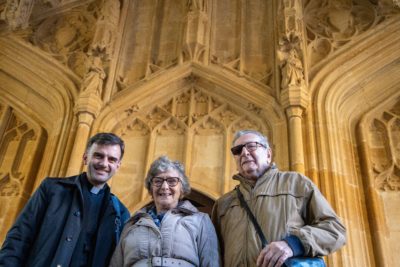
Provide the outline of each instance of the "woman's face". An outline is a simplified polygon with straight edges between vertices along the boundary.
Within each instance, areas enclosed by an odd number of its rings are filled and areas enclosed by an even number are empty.
[[[177,207],[180,198],[182,194],[182,187],[181,180],[178,170],[170,169],[166,171],[159,174],[152,178],[151,183],[151,190],[153,199],[158,213],[167,211],[176,207]]]

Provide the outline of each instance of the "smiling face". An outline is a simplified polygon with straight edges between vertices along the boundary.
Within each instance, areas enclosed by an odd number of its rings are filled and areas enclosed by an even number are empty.
[[[121,157],[121,150],[119,145],[101,145],[94,143],[85,153],[83,157],[84,162],[87,167],[87,177],[90,183],[94,186],[102,188],[107,181],[112,177],[119,168],[121,163],[120,159]]]
[[[257,179],[263,175],[270,165],[271,161],[272,154],[270,148],[265,148],[259,145],[256,150],[249,152],[244,146],[240,154],[234,156],[237,167],[237,169],[241,175],[253,183],[255,183]],[[260,138],[257,135],[250,133],[241,136],[235,141],[234,146],[245,144],[251,142],[261,142]]]
[[[159,187],[155,186],[152,182],[151,187],[152,196],[156,207],[157,213],[164,212],[177,207],[179,200],[182,195],[182,185],[180,181],[174,186],[169,186],[165,180]],[[180,177],[179,172],[173,169],[169,169],[166,171],[159,174],[155,176],[161,178],[176,177]]]

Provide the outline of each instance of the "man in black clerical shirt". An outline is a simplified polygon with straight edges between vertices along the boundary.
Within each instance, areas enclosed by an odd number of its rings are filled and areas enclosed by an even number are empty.
[[[8,233],[0,251],[0,265],[9,267],[26,266],[44,267],[51,266],[67,267],[90,266],[102,267],[107,266],[114,250],[123,224],[130,216],[126,207],[111,193],[107,182],[115,173],[119,169],[124,152],[124,142],[117,136],[111,133],[99,133],[89,139],[83,159],[88,171],[76,176],[64,178],[46,178],[32,196],[27,204]]]

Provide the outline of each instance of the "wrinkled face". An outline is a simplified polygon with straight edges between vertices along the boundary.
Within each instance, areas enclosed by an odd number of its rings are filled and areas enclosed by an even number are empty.
[[[102,187],[115,173],[119,169],[121,162],[120,160],[121,156],[121,150],[119,145],[101,145],[94,143],[85,153],[83,157],[84,162],[87,167],[87,174],[89,182],[93,185],[97,187]]]
[[[165,172],[159,174],[152,178],[151,188],[152,196],[156,206],[157,213],[161,212],[165,212],[176,207],[177,207],[179,200],[182,195],[182,186],[180,178],[179,172],[173,169],[170,169]],[[179,178],[179,180],[175,186],[169,185],[166,180],[162,181],[162,185],[156,185],[154,182],[156,177],[159,180],[159,178],[165,179],[170,178]],[[174,179],[168,179],[171,181]]]
[[[266,148],[262,146],[258,146],[254,151],[248,151],[246,147],[243,147],[241,153],[237,155],[234,155],[234,157],[237,167],[238,172],[244,177],[254,182],[265,173],[269,166],[271,162],[271,156],[272,158],[271,150]],[[260,138],[257,135],[249,133],[241,136],[235,141],[234,146],[241,145],[251,142],[261,142]]]

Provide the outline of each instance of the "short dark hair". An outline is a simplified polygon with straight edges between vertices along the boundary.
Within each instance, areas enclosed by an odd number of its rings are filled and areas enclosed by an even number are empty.
[[[189,194],[191,190],[188,177],[186,176],[185,171],[183,164],[178,161],[174,161],[170,160],[166,155],[158,157],[153,163],[152,163],[145,179],[145,186],[146,188],[149,192],[151,195],[151,179],[159,174],[167,171],[173,169],[171,170],[176,170],[180,175],[182,186],[182,196],[185,196]]]
[[[103,133],[98,133],[90,138],[88,142],[86,148],[86,152],[90,149],[93,144],[106,145],[118,145],[120,146],[121,154],[120,160],[123,158],[125,146],[124,142],[121,138],[116,135],[112,133],[107,133],[101,132]]]

